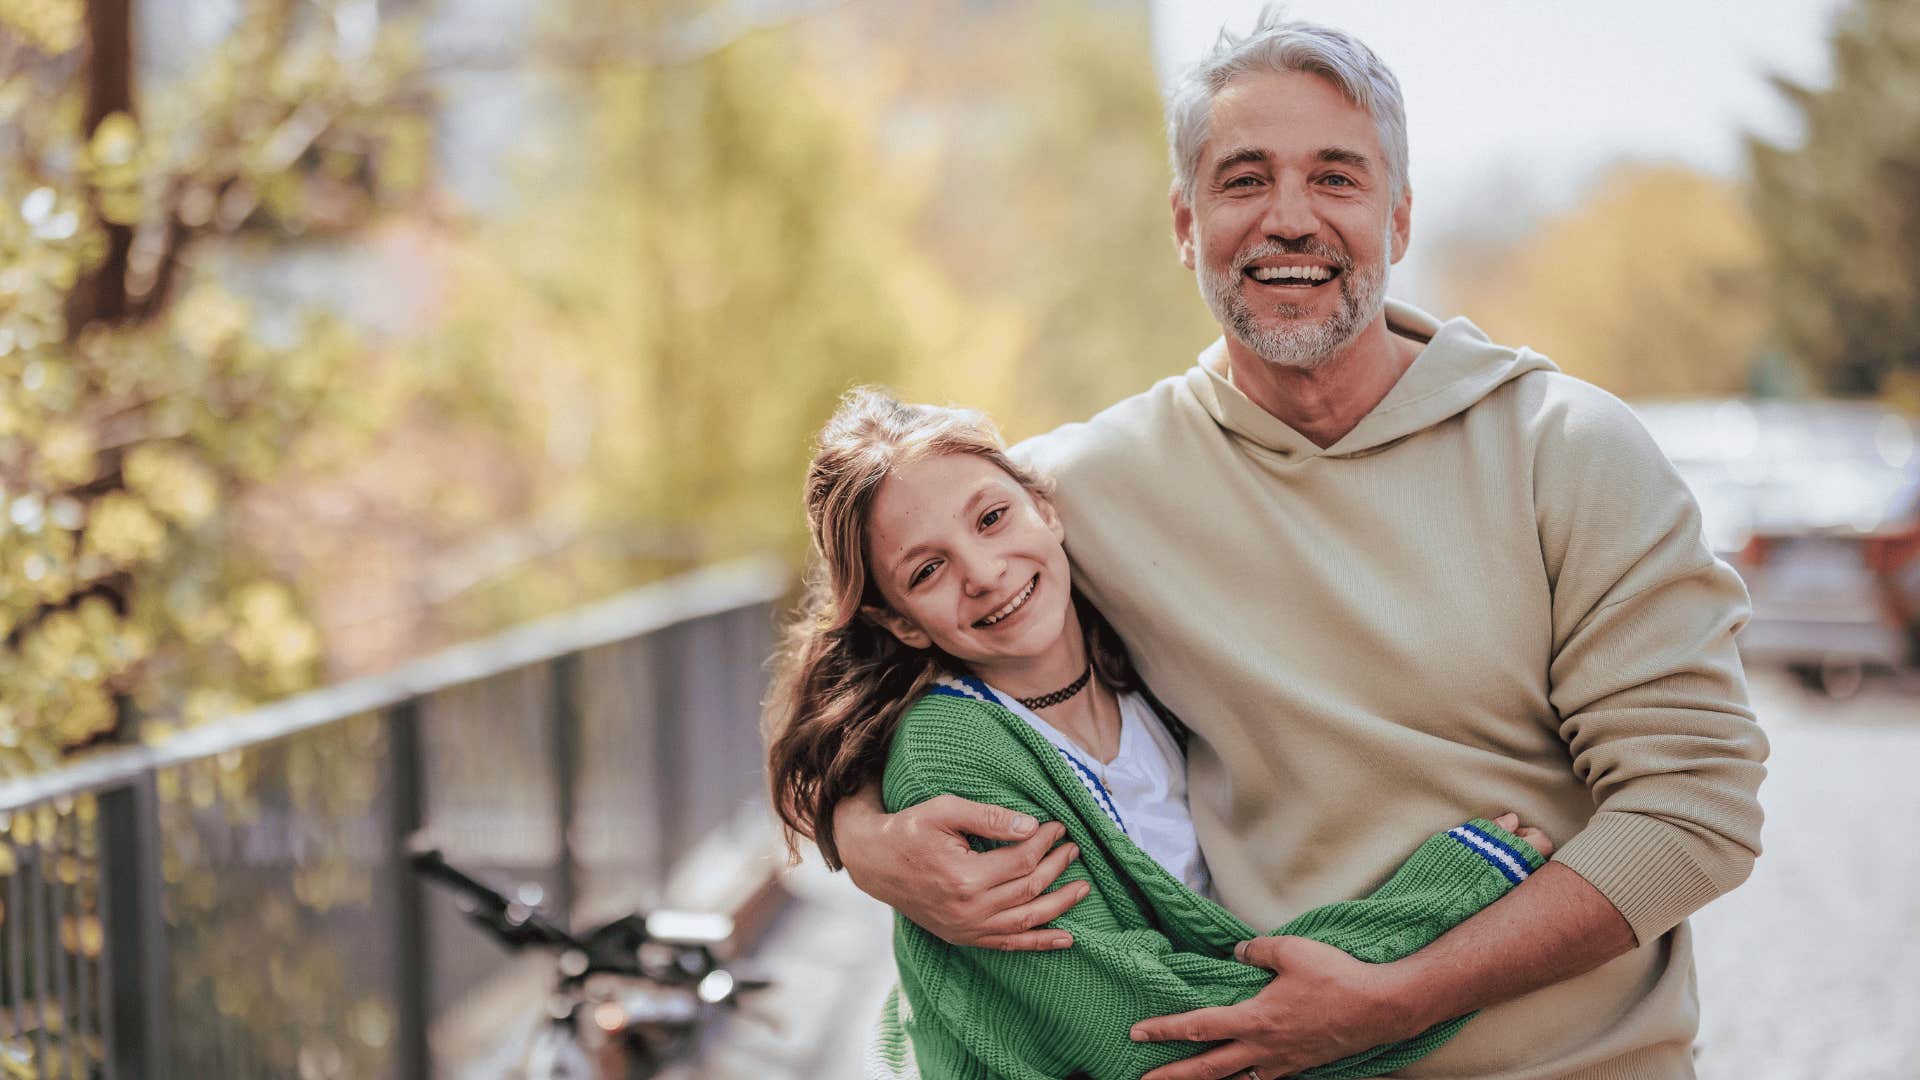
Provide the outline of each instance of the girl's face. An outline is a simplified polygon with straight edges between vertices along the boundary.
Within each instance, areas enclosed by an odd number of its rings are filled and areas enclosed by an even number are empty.
[[[1049,657],[1066,637],[1072,610],[1069,564],[1063,547],[1064,531],[1054,509],[985,457],[956,453],[927,457],[896,468],[884,480],[870,509],[866,538],[869,569],[889,610],[868,609],[869,614],[910,647],[937,646],[986,677],[994,668],[1015,667]]]

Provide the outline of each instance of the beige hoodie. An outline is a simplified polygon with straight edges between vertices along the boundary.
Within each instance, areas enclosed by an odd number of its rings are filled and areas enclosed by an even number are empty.
[[[1626,917],[1642,946],[1599,970],[1484,1012],[1451,1043],[1404,1073],[1410,1077],[1687,1077],[1697,1016],[1687,915],[1745,878],[1757,853],[1765,739],[1751,716],[1733,637],[1748,612],[1740,580],[1703,545],[1695,501],[1629,410],[1611,395],[1561,373],[1539,354],[1495,346],[1473,325],[1390,303],[1390,327],[1427,345],[1385,399],[1349,434],[1324,451],[1246,398],[1225,377],[1221,342],[1194,367],[1094,417],[1021,444],[1018,454],[1055,478],[1077,580],[1125,638],[1151,687],[1198,734],[1189,759],[1189,791],[1198,832],[1222,902],[1254,925],[1278,925],[1308,908],[1370,891],[1425,837],[1465,817],[1514,809],[1562,844],[1555,858],[1594,884]]]

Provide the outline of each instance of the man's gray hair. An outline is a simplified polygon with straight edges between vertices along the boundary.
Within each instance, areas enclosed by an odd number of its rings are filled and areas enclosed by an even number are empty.
[[[1280,5],[1265,6],[1249,34],[1237,35],[1223,28],[1210,54],[1185,71],[1169,88],[1167,110],[1169,148],[1175,187],[1190,205],[1195,195],[1200,153],[1209,135],[1211,106],[1217,94],[1237,77],[1258,71],[1299,72],[1322,76],[1373,119],[1385,157],[1391,205],[1397,205],[1408,187],[1408,155],[1404,103],[1396,77],[1366,44],[1340,30],[1300,21],[1288,21]]]

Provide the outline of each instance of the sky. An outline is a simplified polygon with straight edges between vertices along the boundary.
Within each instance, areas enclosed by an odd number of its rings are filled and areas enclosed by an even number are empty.
[[[1566,206],[1609,164],[1624,159],[1678,162],[1733,179],[1743,170],[1742,134],[1751,131],[1776,142],[1796,138],[1791,112],[1766,80],[1770,71],[1819,86],[1827,80],[1827,31],[1844,0],[1611,0],[1604,4],[1547,0],[1298,0],[1287,7],[1293,16],[1344,28],[1368,43],[1396,73],[1407,104],[1415,231],[1408,258],[1395,273],[1395,294],[1421,300],[1423,227],[1428,236],[1516,208],[1543,214]],[[1242,30],[1252,24],[1259,0],[1152,0],[1156,62],[1162,82],[1205,52],[1223,24]]]

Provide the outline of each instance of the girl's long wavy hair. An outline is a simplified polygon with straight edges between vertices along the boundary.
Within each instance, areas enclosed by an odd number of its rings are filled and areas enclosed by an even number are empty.
[[[995,428],[983,414],[967,409],[902,403],[877,388],[863,387],[850,391],[818,437],[804,488],[813,551],[800,608],[786,633],[765,715],[773,805],[782,820],[790,856],[797,861],[800,838],[812,838],[830,869],[843,866],[832,825],[835,804],[881,777],[898,720],[942,671],[964,672],[964,666],[936,648],[911,649],[863,612],[886,605],[869,572],[866,539],[869,511],[889,471],[925,457],[956,453],[982,456],[1012,477],[1037,499],[1049,499],[1048,485],[1009,458]],[[1094,668],[1102,681],[1119,690],[1133,689],[1138,683],[1117,633],[1075,592],[1074,599]]]

